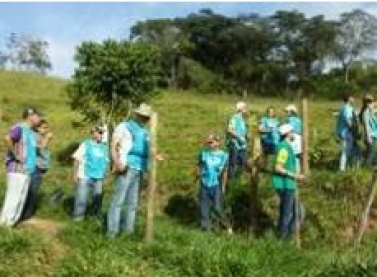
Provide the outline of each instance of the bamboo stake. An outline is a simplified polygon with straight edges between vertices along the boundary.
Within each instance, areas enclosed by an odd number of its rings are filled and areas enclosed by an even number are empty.
[[[157,185],[156,179],[157,173],[157,163],[155,157],[157,153],[157,124],[158,122],[157,113],[153,113],[153,114],[150,120],[150,133],[151,137],[150,146],[150,161],[149,178],[147,206],[146,222],[145,233],[145,241],[148,243],[153,241],[154,227],[154,220],[155,198],[155,193]]]
[[[377,172],[374,171],[370,185],[371,187],[369,197],[364,211],[363,212],[360,222],[358,236],[356,241],[356,245],[359,246],[362,240],[368,221],[370,210],[373,204],[377,188]]]
[[[309,163],[309,144],[308,142],[309,138],[309,125],[308,120],[309,122],[308,113],[308,106],[307,99],[303,97],[302,102],[302,107],[303,127],[302,144],[303,148],[302,163],[302,170],[304,175],[305,175],[309,174],[310,170]]]

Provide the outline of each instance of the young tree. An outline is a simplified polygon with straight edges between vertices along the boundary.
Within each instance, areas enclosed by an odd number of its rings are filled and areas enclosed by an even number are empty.
[[[149,99],[156,94],[156,86],[160,71],[159,67],[160,63],[158,50],[153,45],[142,43],[133,43],[126,41],[107,40],[101,43],[93,42],[85,42],[78,46],[76,51],[75,60],[78,64],[73,76],[73,82],[69,85],[68,90],[72,107],[82,113],[87,121],[94,122],[102,121],[105,124],[109,123],[115,117],[123,116],[129,112],[131,107]]]
[[[360,59],[362,54],[369,50],[373,49],[376,45],[377,41],[377,18],[373,15],[369,14],[362,10],[357,9],[351,12],[342,14],[338,26],[338,34],[336,38],[336,44],[335,59],[340,62],[344,73],[345,82],[349,83],[349,73],[351,65],[358,59]]]

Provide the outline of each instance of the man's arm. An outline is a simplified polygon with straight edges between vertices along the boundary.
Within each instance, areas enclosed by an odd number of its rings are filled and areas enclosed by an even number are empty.
[[[284,167],[288,159],[288,151],[285,149],[281,149],[277,154],[277,159],[274,170],[275,170],[275,172],[288,177],[296,180],[300,180],[304,178],[304,176],[303,175],[288,171]]]
[[[122,155],[126,156],[131,149],[132,145],[132,136],[128,129],[125,127],[121,125],[119,125],[116,129],[113,135],[111,147],[111,157],[113,161],[114,165],[114,168],[116,172],[124,172],[126,168],[126,162],[124,158],[123,160],[121,155]]]
[[[5,140],[6,146],[8,150],[11,154],[17,161],[22,162],[22,156],[21,158],[18,152],[17,154],[16,145],[15,143],[19,142],[21,139],[22,134],[22,130],[21,127],[17,126],[13,128],[12,128],[10,132],[5,136]]]

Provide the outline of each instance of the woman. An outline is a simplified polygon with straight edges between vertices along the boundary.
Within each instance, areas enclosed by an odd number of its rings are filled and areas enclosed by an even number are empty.
[[[377,129],[377,119],[374,112],[374,99],[372,95],[368,94],[363,97],[363,105],[359,115],[361,124],[362,123],[364,131],[364,138],[366,146],[366,151],[365,164],[367,167],[371,167],[374,165],[376,154]]]

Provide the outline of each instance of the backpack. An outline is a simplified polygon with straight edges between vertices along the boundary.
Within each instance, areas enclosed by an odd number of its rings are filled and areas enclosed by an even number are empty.
[[[352,115],[352,125],[350,129],[354,139],[357,141],[361,139],[362,139],[363,135],[363,128],[360,121],[358,116],[357,116],[355,112],[353,112]]]

